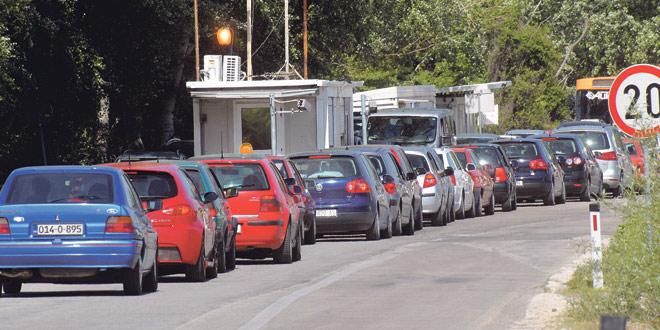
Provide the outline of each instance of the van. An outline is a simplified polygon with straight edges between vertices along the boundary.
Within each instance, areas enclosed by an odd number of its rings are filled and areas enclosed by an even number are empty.
[[[367,120],[367,144],[423,145],[436,148],[451,145],[456,132],[455,124],[452,111],[448,109],[433,109],[403,109],[381,110],[376,113],[370,114]]]

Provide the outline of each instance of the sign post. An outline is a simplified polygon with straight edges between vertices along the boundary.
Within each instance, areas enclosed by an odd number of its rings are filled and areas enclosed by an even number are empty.
[[[614,123],[620,130],[628,135],[635,137],[648,137],[660,134],[660,67],[654,65],[644,64],[638,64],[625,69],[615,78],[609,91],[609,112]]]
[[[600,211],[599,202],[589,204],[589,215],[591,231],[591,242],[592,252],[593,268],[592,275],[594,288],[603,288],[602,257],[602,251],[601,230]]]

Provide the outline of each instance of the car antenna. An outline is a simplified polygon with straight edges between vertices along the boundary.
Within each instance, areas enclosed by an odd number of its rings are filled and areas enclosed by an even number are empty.
[[[223,135],[221,131],[220,133],[220,145],[221,159],[224,159],[224,154],[223,139]]]
[[[128,164],[130,168],[132,164],[131,163],[131,154],[129,150],[128,155]]]
[[[160,157],[160,151],[157,151],[156,154],[156,162],[159,163]]]

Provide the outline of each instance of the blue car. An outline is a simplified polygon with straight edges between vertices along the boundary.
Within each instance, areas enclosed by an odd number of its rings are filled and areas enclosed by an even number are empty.
[[[114,168],[77,166],[23,167],[11,173],[0,193],[0,282],[5,294],[19,295],[23,283],[35,282],[50,283],[122,283],[125,294],[134,295],[157,290],[158,278],[156,258],[158,238],[131,183],[122,171]]]
[[[392,221],[389,215],[389,197],[376,171],[369,160],[360,152],[347,150],[331,150],[311,153],[300,153],[289,156],[308,186],[312,197],[316,203],[315,211],[317,235],[330,234],[366,234],[367,240],[377,240],[381,238],[388,238],[392,236]]]
[[[538,199],[542,199],[545,205],[563,204],[566,200],[566,187],[564,181],[564,173],[558,161],[542,140],[522,138],[521,139],[505,140],[501,140],[493,141],[492,143],[501,145],[515,172],[516,198],[519,200],[525,200],[528,202],[534,202]]]

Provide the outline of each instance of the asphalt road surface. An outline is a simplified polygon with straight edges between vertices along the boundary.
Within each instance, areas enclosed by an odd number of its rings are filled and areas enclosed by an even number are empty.
[[[323,239],[313,246],[303,246],[303,260],[291,265],[275,265],[269,260],[240,260],[237,269],[206,283],[187,283],[177,276],[162,278],[158,292],[137,297],[122,296],[121,285],[70,285],[26,284],[20,297],[0,297],[0,329],[94,328],[99,329],[138,328],[143,329],[421,329],[507,329],[524,316],[527,305],[534,295],[541,292],[547,279],[583,252],[589,241],[588,203],[570,201],[565,205],[548,207],[537,204],[523,204],[514,212],[457,221],[446,227],[427,227],[410,238],[405,236],[369,243],[362,237],[347,237]],[[619,221],[614,213],[605,209],[602,216],[603,235],[611,235]]]

